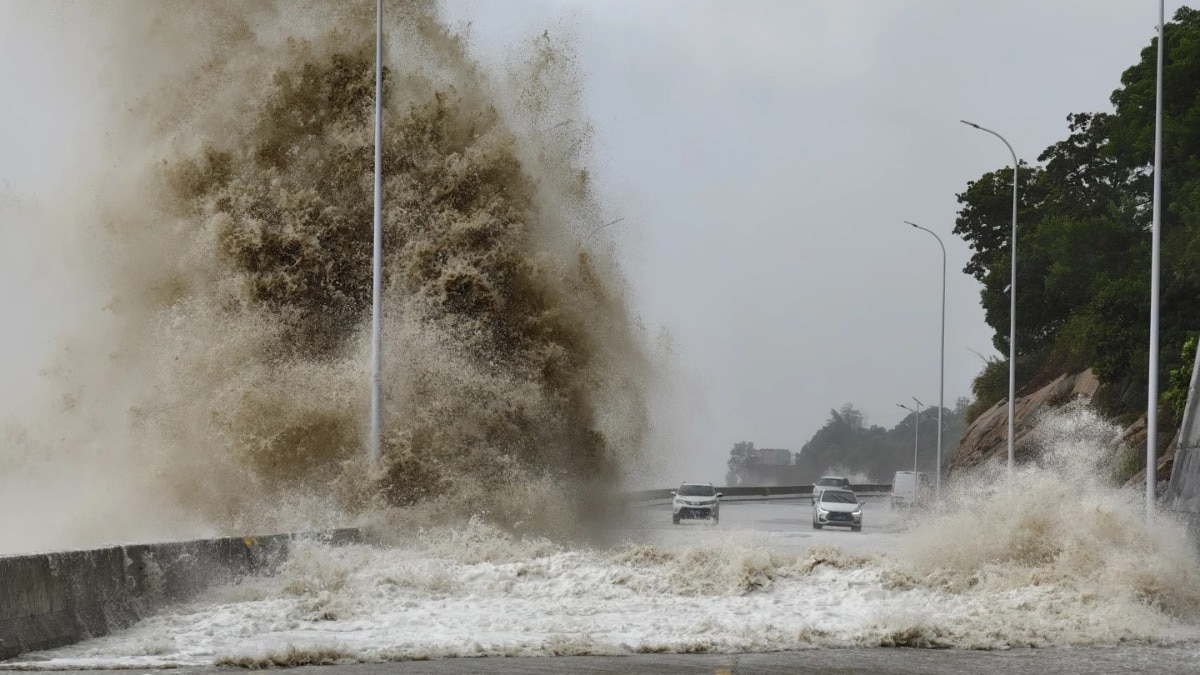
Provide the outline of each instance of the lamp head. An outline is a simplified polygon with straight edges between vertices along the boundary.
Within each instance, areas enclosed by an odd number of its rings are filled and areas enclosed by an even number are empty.
[[[975,123],[964,120],[960,120],[960,122],[969,126],[973,127],[977,129],[981,129],[981,127]]]

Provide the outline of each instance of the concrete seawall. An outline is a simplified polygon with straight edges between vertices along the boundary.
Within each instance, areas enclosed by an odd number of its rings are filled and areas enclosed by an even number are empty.
[[[336,544],[357,543],[364,537],[358,529],[345,529],[317,534],[214,539],[108,547],[100,549],[0,557],[0,661],[26,652],[66,645],[91,637],[100,636],[128,626],[164,604],[186,601],[211,585],[231,582],[248,575],[273,572],[288,556],[291,542],[299,538],[320,539]]]

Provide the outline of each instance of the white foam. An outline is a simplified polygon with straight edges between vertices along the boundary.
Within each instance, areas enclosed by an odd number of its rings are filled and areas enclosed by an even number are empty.
[[[1162,643],[1199,639],[1195,613],[1180,614],[1160,601],[1132,591],[1145,583],[1144,575],[1122,584],[1104,572],[1071,579],[1051,575],[1052,567],[982,566],[970,582],[956,582],[948,569],[931,570],[907,554],[849,553],[837,546],[817,546],[798,554],[775,552],[746,541],[765,538],[696,528],[694,545],[629,544],[606,550],[569,549],[541,540],[520,540],[476,520],[462,527],[424,531],[410,546],[383,549],[302,544],[279,576],[215,590],[207,599],[155,616],[120,634],[37,655],[17,666],[44,668],[128,668],[224,664],[250,666],[359,662],[461,656],[758,651],[833,646],[929,646],[991,649],[1014,646],[1105,645],[1131,641]]]
[[[461,656],[754,651],[853,646],[905,646],[986,649],[1200,641],[1200,564],[1182,526],[1163,517],[1147,527],[1139,495],[1117,492],[1103,480],[1103,440],[1114,430],[1085,409],[1071,409],[1044,422],[1036,439],[1045,447],[1039,464],[1020,468],[1009,482],[1002,468],[989,467],[971,478],[959,478],[943,512],[899,517],[879,502],[867,503],[864,533],[810,531],[805,503],[727,504],[720,526],[671,526],[664,507],[644,511],[642,520],[624,532],[627,543],[609,548],[567,547],[544,539],[517,537],[475,518],[461,526],[419,529],[391,548],[301,544],[278,576],[214,590],[202,601],[174,608],[119,634],[28,657],[16,667],[57,668],[150,667],[222,664],[255,666],[374,661]]]

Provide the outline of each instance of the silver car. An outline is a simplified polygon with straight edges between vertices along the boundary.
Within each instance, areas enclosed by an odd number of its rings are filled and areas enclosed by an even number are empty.
[[[812,524],[814,529],[821,529],[826,526],[845,526],[856,532],[861,531],[862,525],[862,505],[852,491],[833,488],[825,488],[820,494],[818,500],[813,503],[813,517]]]

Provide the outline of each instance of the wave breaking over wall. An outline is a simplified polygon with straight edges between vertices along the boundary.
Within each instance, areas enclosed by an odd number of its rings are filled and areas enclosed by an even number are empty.
[[[523,45],[506,71],[486,70],[469,56],[467,43],[440,22],[434,2],[386,2],[384,194],[384,458],[379,468],[365,465],[371,266],[374,16],[372,3],[292,2],[121,3],[81,9],[106,37],[115,114],[102,126],[111,150],[94,192],[78,200],[79,228],[94,225],[91,260],[105,298],[103,320],[81,328],[53,371],[65,394],[48,435],[32,429],[7,434],[9,498],[31,513],[42,501],[48,518],[35,536],[14,523],[3,529],[7,546],[84,545],[117,538],[326,524],[376,508],[420,505],[425,518],[458,520],[479,512],[504,525],[569,533],[580,518],[599,511],[648,431],[645,394],[650,364],[614,261],[578,244],[609,215],[588,184],[588,129],[578,108],[581,80],[569,46],[541,36]],[[37,476],[50,491],[17,490],[16,484]]]
[[[461,657],[753,652],[818,648],[898,647],[987,650],[1018,648],[1176,646],[1192,654],[1200,640],[1200,566],[1184,526],[1164,516],[1147,528],[1137,493],[1113,491],[1103,449],[1121,430],[1079,405],[1043,416],[1034,434],[1042,450],[1039,460],[1019,467],[1009,481],[1004,466],[990,465],[957,484],[944,510],[898,515],[891,522],[903,530],[890,545],[881,531],[824,533],[818,538],[797,537],[807,526],[788,531],[778,523],[799,517],[794,504],[761,504],[760,528],[700,525],[683,537],[665,523],[665,509],[645,509],[641,524],[627,530],[622,544],[609,547],[563,545],[543,537],[510,532],[477,519],[407,532],[389,547],[297,544],[280,574],[212,589],[204,597],[149,618],[127,632],[29,656],[12,667],[31,670],[235,666],[249,668]],[[884,519],[885,503],[873,501],[866,510],[871,519]],[[1156,652],[1139,652],[1152,665],[1164,663]]]

